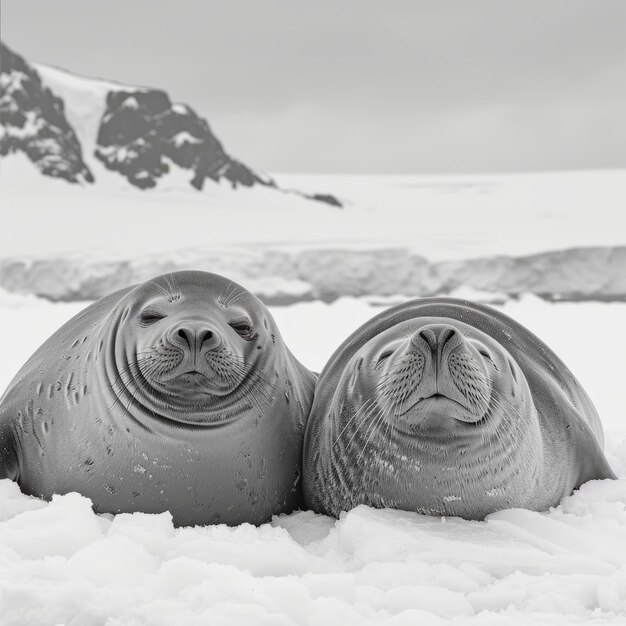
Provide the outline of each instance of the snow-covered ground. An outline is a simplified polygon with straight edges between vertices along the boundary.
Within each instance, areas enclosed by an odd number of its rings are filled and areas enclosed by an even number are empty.
[[[22,154],[0,160],[0,179],[4,223],[0,233],[1,257],[32,255],[37,257],[88,251],[105,258],[132,258],[186,248],[245,247],[251,244],[292,248],[361,248],[407,246],[432,261],[499,255],[517,255],[582,246],[613,246],[626,244],[626,232],[623,209],[626,198],[626,170],[476,176],[347,176],[275,175],[282,188],[294,188],[307,193],[332,193],[346,203],[343,210],[268,188],[232,189],[226,184],[207,184],[201,193],[172,178],[152,191],[141,191],[99,166],[96,184],[84,187],[41,176]]]
[[[625,624],[626,620],[626,388],[624,381],[626,303],[548,303],[532,296],[501,304],[503,310],[543,338],[566,362],[593,398],[605,425],[607,457],[622,480],[589,483],[555,509],[544,514],[518,510],[502,511],[481,522],[426,517],[404,512],[359,507],[336,521],[307,512],[279,517],[266,526],[173,528],[168,515],[95,516],[88,500],[73,493],[46,503],[22,495],[11,481],[0,481],[0,622],[3,626],[44,625],[106,626],[240,624],[290,625],[415,624]],[[317,370],[346,335],[385,305],[361,299],[343,298],[331,304],[313,302],[272,309],[286,342],[305,365]],[[55,304],[30,297],[0,294],[0,386],[4,387],[24,360],[57,327],[83,307],[84,303]]]

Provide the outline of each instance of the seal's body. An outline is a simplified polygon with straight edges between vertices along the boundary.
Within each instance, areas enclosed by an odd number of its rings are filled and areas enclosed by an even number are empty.
[[[203,272],[178,272],[117,292],[84,309],[43,344],[18,373],[0,402],[0,476],[15,479],[25,493],[44,497],[76,491],[90,498],[98,512],[171,512],[176,524],[263,523],[274,514],[291,511],[301,504],[300,468],[303,431],[312,400],[315,376],[303,367],[286,348],[268,310],[255,296],[223,277]]]
[[[305,436],[304,453],[304,504],[316,511],[334,516],[359,504],[408,510],[431,515],[451,515],[477,520],[496,510],[517,507],[544,511],[589,479],[615,478],[602,452],[603,436],[599,418],[588,396],[561,360],[539,339],[515,321],[489,307],[444,297],[411,301],[385,311],[359,328],[339,347],[321,373]]]

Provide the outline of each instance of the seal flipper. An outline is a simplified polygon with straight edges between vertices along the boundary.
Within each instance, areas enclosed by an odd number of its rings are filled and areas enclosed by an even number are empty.
[[[576,425],[575,439],[576,443],[574,453],[575,466],[578,470],[578,476],[572,489],[577,489],[583,484],[591,480],[616,479],[617,477],[611,468],[607,460],[600,444],[588,425],[581,420],[575,420],[571,423]]]
[[[578,488],[583,484],[591,480],[616,479],[618,478],[611,468],[604,454],[596,443],[593,447],[594,449],[590,449],[590,442],[581,442],[577,451],[577,457],[580,469],[579,472],[579,478],[574,486],[574,490]]]

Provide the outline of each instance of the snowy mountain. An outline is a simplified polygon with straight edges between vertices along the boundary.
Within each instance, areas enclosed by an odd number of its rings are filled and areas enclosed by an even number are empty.
[[[280,190],[272,178],[258,173],[228,154],[205,120],[186,104],[173,103],[165,91],[79,77],[66,71],[39,64],[32,64],[0,43],[0,156],[23,152],[43,175],[63,178],[71,183],[93,183],[97,185],[111,172],[121,176],[133,186],[140,189],[156,188],[159,182],[171,179],[201,191],[207,182],[227,181],[233,188],[260,186]],[[299,194],[308,198],[341,207],[337,199],[327,194]]]
[[[83,159],[81,144],[74,130],[66,118],[63,100],[55,95],[41,80],[37,72],[19,56],[0,43],[0,155],[5,156],[14,152],[24,152],[43,175],[63,178],[69,182],[94,182],[93,176]]]

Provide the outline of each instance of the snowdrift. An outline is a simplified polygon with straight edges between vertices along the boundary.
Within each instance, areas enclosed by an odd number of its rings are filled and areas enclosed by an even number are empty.
[[[518,509],[499,512],[480,522],[425,517],[405,512],[358,507],[335,521],[306,511],[281,517],[263,526],[173,528],[169,514],[95,516],[88,500],[76,494],[55,497],[50,504],[21,495],[14,483],[0,480],[0,583],[4,626],[64,624],[68,626],[251,624],[267,626],[357,624],[405,625],[446,623],[484,625],[597,623],[623,625],[626,615],[626,480],[589,483],[547,515]]]

